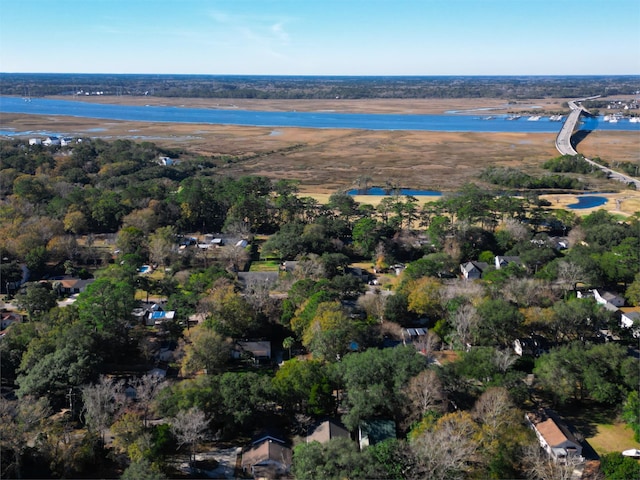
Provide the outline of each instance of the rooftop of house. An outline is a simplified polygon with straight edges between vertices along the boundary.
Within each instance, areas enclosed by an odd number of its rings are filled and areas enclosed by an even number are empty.
[[[575,444],[580,444],[575,437],[566,426],[557,419],[550,411],[541,409],[536,412],[531,413],[527,413],[527,417],[547,443],[552,448],[563,444],[568,441]]]
[[[325,443],[334,438],[349,438],[349,432],[339,423],[333,420],[326,420],[315,427],[311,434],[307,436],[307,442],[317,441],[321,443]]]
[[[632,308],[628,308],[620,309],[623,314],[628,318],[634,320],[638,319],[639,321],[640,319],[640,307],[630,307]]]
[[[486,262],[470,261],[463,264],[462,263],[462,268],[467,271],[471,271],[475,268],[482,271],[488,268],[488,264]]]
[[[519,256],[496,256],[496,260],[501,263],[506,263],[513,262],[520,263],[521,261]]]
[[[389,438],[396,438],[396,426],[394,420],[363,420],[360,424],[360,442],[361,446],[373,445]]]
[[[87,279],[83,279],[75,277],[67,277],[59,279],[54,281],[58,282],[62,288],[69,289],[80,289],[84,288],[95,280],[93,278]]]
[[[251,353],[253,356],[258,357],[271,358],[271,341],[237,341],[236,344],[239,349],[243,351]]]
[[[292,457],[292,451],[282,440],[269,436],[267,436],[252,445],[242,456],[242,469],[248,469],[265,464],[269,461],[276,461],[286,466],[291,465]]]

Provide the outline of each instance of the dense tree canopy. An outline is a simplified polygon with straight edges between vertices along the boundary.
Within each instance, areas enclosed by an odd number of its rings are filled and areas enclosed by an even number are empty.
[[[363,420],[394,420],[399,438],[358,451],[348,440],[295,446],[293,473],[300,478],[515,478],[547,472],[529,448],[537,443],[520,421],[532,398],[559,408],[601,404],[637,429],[637,361],[625,349],[637,343],[610,311],[576,292],[594,289],[624,293],[630,305],[638,304],[639,223],[637,216],[624,219],[601,210],[582,216],[549,207],[537,195],[507,196],[486,188],[487,181],[509,188],[576,187],[567,169],[583,168],[576,159],[553,159],[549,168],[563,170],[540,178],[510,168],[487,169],[482,186],[470,183],[429,203],[400,194],[399,185],[387,182],[388,195],[377,206],[363,205],[342,190],[331,195],[327,206],[298,194],[296,182],[258,177],[232,178],[221,174],[224,163],[241,157],[203,155],[160,147],[149,142],[87,140],[72,147],[46,148],[17,141],[0,142],[0,240],[2,292],[12,295],[29,320],[12,324],[3,334],[0,349],[2,381],[27,404],[32,395],[69,410],[69,418],[42,427],[32,462],[49,465],[41,476],[87,476],[92,460],[108,458],[99,433],[112,428],[114,469],[128,476],[159,478],[167,469],[163,459],[182,444],[192,456],[203,434],[241,442],[277,424],[289,438],[301,438],[312,424],[326,416],[339,417],[353,434]],[[92,280],[71,306],[59,307],[64,276]],[[230,355],[250,341],[270,343],[264,362],[247,361],[248,354]],[[489,263],[478,280],[461,278],[459,264],[469,261]],[[148,326],[149,310],[173,311],[173,318]],[[0,411],[10,426],[22,422],[14,405]],[[518,359],[513,352],[514,340],[538,345]],[[519,261],[496,270],[495,255],[519,256]],[[6,453],[16,463],[27,450],[12,443]],[[156,366],[168,375],[164,381],[144,374]],[[159,165],[161,154],[181,159],[173,165]],[[153,414],[171,422],[157,426],[147,421]],[[126,379],[130,400],[124,399],[124,385],[106,378]],[[523,382],[529,372],[536,374],[533,386]],[[63,425],[81,426],[69,437]],[[360,189],[371,180],[364,174],[357,181]],[[235,247],[240,238],[250,245]],[[569,247],[560,249],[557,236]]]

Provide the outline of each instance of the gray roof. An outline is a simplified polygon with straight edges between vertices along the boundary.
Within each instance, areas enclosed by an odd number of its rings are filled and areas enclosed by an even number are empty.
[[[522,262],[521,261],[519,256],[498,256],[496,257],[499,263],[509,263],[513,262],[518,264]]]
[[[470,261],[462,265],[462,269],[468,272],[472,271],[474,268],[477,269],[482,272],[488,268],[488,264],[484,262]]]
[[[262,283],[264,282],[274,284],[278,281],[279,277],[279,272],[237,272],[238,280],[246,286],[253,282]]]

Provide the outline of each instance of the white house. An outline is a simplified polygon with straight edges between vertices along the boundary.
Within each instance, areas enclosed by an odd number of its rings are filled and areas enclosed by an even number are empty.
[[[633,329],[633,335],[635,339],[640,337],[640,307],[635,307],[633,308],[627,308],[619,310],[621,314],[620,321],[620,325],[624,328]]]
[[[556,461],[562,461],[569,457],[576,457],[580,458],[582,453],[582,446],[565,425],[563,425],[549,410],[541,409],[536,412],[525,413],[525,418],[538,437],[539,442],[542,448]]]
[[[171,166],[176,165],[180,162],[176,159],[173,159],[167,156],[163,156],[159,157],[158,162],[160,165],[167,166]]]
[[[618,308],[623,306],[625,302],[624,298],[611,292],[605,291],[600,292],[596,289],[594,289],[593,292],[595,300],[598,304],[603,305],[610,304]]]
[[[43,145],[48,146],[60,145],[61,143],[61,139],[56,136],[48,136],[42,143]]]
[[[41,138],[30,138],[29,141],[29,145],[40,145],[43,143]]]

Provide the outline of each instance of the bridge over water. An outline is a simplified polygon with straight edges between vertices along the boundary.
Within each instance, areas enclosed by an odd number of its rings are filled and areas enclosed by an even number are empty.
[[[577,127],[580,116],[587,111],[581,104],[583,101],[597,98],[601,95],[574,100],[568,102],[571,112],[567,117],[556,139],[556,149],[563,155],[577,155],[578,153],[574,148],[571,142],[573,134]],[[628,184],[634,184],[637,190],[640,190],[640,181],[624,174],[613,170],[607,167],[600,165],[585,157],[584,160],[606,173],[609,178]]]

